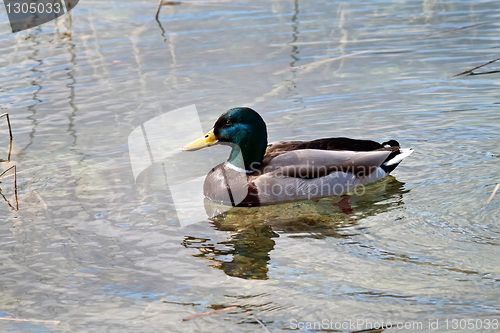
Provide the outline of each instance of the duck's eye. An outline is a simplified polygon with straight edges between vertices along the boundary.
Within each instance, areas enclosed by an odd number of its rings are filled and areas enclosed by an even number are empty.
[[[226,120],[225,124],[223,125],[226,127],[232,126],[232,122],[230,120]]]

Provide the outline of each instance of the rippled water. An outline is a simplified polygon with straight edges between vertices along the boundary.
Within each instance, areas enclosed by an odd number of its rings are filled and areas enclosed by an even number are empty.
[[[15,139],[11,161],[2,163],[2,170],[16,164],[20,210],[14,211],[2,199],[0,231],[0,331],[84,332],[88,331],[135,332],[173,331],[230,332],[279,331],[298,328],[322,330],[355,331],[383,322],[417,325],[413,330],[436,331],[452,330],[453,320],[474,320],[470,331],[491,331],[500,318],[500,193],[485,205],[500,178],[499,62],[475,70],[476,76],[452,76],[498,57],[500,8],[493,1],[352,1],[344,3],[320,1],[268,1],[246,2],[198,1],[163,7],[159,23],[154,20],[156,2],[126,1],[81,1],[72,13],[72,31],[68,19],[15,34],[10,33],[6,13],[1,8],[0,109],[10,114]],[[352,212],[341,211],[336,204],[340,198],[259,208],[230,210],[226,215],[180,228],[160,161],[148,169],[134,182],[128,151],[128,135],[145,122],[164,113],[195,103],[204,130],[208,130],[220,114],[232,106],[247,105],[259,111],[267,122],[270,140],[347,136],[382,141],[393,138],[416,151],[390,177],[368,187],[366,194],[350,198]],[[1,192],[13,206],[13,176],[2,177]],[[0,154],[7,154],[9,137],[3,117],[0,121]],[[205,155],[193,155],[188,171],[204,174]],[[228,151],[214,147],[209,158],[223,161]],[[192,315],[233,306],[230,310],[183,321]],[[27,321],[6,320],[9,316]]]

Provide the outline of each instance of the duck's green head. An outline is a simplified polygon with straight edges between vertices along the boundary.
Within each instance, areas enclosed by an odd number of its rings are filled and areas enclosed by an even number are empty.
[[[212,130],[207,133],[204,137],[192,142],[184,147],[182,151],[187,151],[196,150],[216,144],[230,145],[233,149],[228,160],[231,164],[249,171],[253,171],[259,167],[262,161],[267,145],[267,132],[265,123],[261,116],[255,111],[250,108],[244,107],[237,107],[230,110],[221,115],[215,124]]]

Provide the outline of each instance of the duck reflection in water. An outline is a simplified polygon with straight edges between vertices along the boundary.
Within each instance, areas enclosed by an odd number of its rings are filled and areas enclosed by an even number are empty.
[[[314,201],[306,201],[267,206],[243,208],[233,208],[217,215],[219,207],[209,200],[204,203],[208,216],[215,216],[210,220],[216,230],[234,232],[226,241],[215,241],[205,236],[187,235],[183,242],[184,247],[200,250],[194,257],[201,257],[207,260],[209,266],[223,270],[227,275],[247,279],[268,279],[268,265],[271,259],[270,253],[276,245],[275,239],[281,234],[286,234],[290,237],[303,238],[307,237],[316,238],[334,237],[339,238],[348,238],[353,236],[356,232],[354,228],[362,219],[393,210],[403,204],[403,195],[408,192],[403,183],[390,176],[366,187],[363,195],[355,195],[349,196],[350,207],[345,205],[346,197],[336,197],[326,198]]]

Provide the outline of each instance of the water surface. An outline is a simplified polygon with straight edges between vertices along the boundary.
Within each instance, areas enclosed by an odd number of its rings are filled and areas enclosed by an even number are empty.
[[[440,332],[455,319],[474,319],[474,331],[486,331],[486,320],[500,320],[498,307],[500,272],[500,194],[485,204],[499,180],[500,128],[499,64],[494,63],[474,71],[477,75],[451,78],[456,74],[498,57],[500,11],[492,1],[352,1],[345,3],[319,1],[189,2],[162,8],[159,23],[154,20],[155,2],[120,1],[82,1],[72,12],[72,30],[67,19],[12,35],[2,8],[0,32],[0,109],[10,114],[14,135],[13,160],[0,166],[18,165],[19,210],[14,212],[5,201],[0,202],[2,218],[0,225],[0,316],[60,322],[0,321],[0,331],[109,332],[197,331],[236,332],[281,331],[295,328],[294,324],[328,321],[320,330],[354,331],[370,327],[338,328],[334,325],[361,320],[368,322],[421,323],[423,332],[438,319]],[[250,106],[258,110],[267,122],[270,141],[345,136],[378,140],[397,139],[404,147],[414,147],[416,152],[397,168],[392,176],[368,187],[363,195],[352,195],[350,213],[338,208],[338,197],[269,207],[231,210],[225,215],[180,228],[160,160],[134,181],[128,153],[128,136],[139,125],[166,112],[193,104],[197,106],[203,130],[209,130],[221,112],[235,106]],[[205,155],[222,162],[228,153],[224,148],[214,147],[210,152],[190,155],[191,163],[185,172],[206,174]],[[5,177],[1,184],[2,194],[13,204],[13,177]],[[6,123],[0,120],[0,152],[7,154],[8,140]],[[190,315],[233,306],[237,308],[183,322]]]

